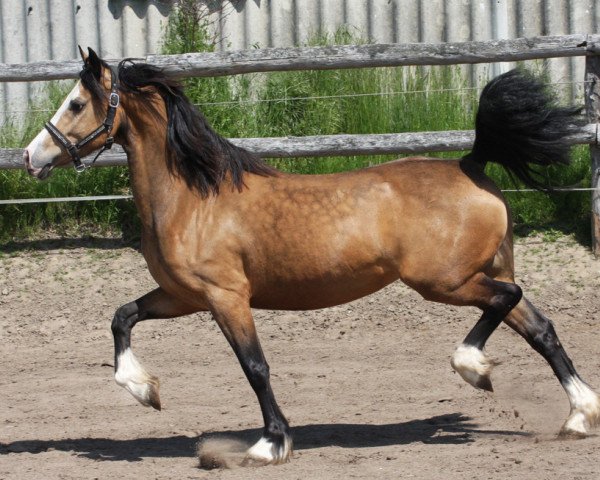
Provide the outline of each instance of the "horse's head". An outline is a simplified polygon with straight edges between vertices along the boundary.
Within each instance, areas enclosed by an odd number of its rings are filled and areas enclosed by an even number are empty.
[[[80,51],[84,64],[80,76],[80,80],[66,98],[51,120],[26,148],[23,155],[25,166],[29,174],[39,179],[46,179],[53,168],[73,162],[77,170],[83,169],[80,158],[102,147],[111,148],[113,136],[118,130],[120,120],[118,112],[119,99],[115,75],[107,64],[99,58],[93,50],[89,48],[87,56],[80,47]]]

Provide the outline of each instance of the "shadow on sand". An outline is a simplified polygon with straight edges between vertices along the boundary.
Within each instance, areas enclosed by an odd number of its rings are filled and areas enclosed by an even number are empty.
[[[419,442],[429,444],[444,444],[453,445],[474,442],[476,436],[486,435],[503,436],[528,436],[526,432],[514,431],[482,430],[470,418],[458,413],[455,413],[400,423],[379,425],[361,424],[321,424],[298,426],[292,428],[295,450],[306,450],[330,446],[346,448],[365,448],[383,446],[403,445]],[[71,452],[79,456],[96,460],[121,461],[140,461],[144,458],[159,457],[195,457],[198,441],[214,438],[230,439],[250,443],[257,440],[261,433],[261,429],[248,429],[234,432],[212,432],[203,434],[199,438],[180,435],[161,438],[143,438],[127,440],[118,440],[102,438],[89,438],[54,440],[24,440],[0,445],[0,454],[21,453],[39,453],[51,450]]]
[[[128,247],[139,250],[139,241],[134,239],[130,240],[126,240],[117,237],[113,238],[109,237],[90,237],[70,238],[55,238],[13,241],[0,245],[0,252],[7,254],[11,254],[29,252],[38,252],[38,253],[56,250],[70,250],[82,248],[88,249],[109,250],[116,250]]]

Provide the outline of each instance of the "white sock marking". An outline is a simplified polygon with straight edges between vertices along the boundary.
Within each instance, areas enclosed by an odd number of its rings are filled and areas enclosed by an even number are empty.
[[[262,436],[261,439],[249,449],[247,453],[250,458],[266,463],[271,463],[278,464],[287,461],[291,453],[291,442],[289,437],[285,436],[283,444],[279,447],[274,443]]]
[[[117,369],[115,373],[115,382],[126,389],[142,404],[148,406],[151,392],[151,383],[156,382],[145,370],[134,355],[130,348],[128,348],[118,356],[117,363]]]
[[[451,360],[451,364],[454,370],[461,375],[463,379],[473,386],[477,387],[478,382],[482,376],[489,376],[494,363],[490,361],[482,351],[475,347],[470,345],[461,344],[454,353]]]
[[[585,435],[589,427],[597,424],[600,418],[600,399],[596,393],[578,377],[571,377],[564,385],[565,390],[569,398],[571,408],[571,412],[561,431],[565,433],[576,433]]]

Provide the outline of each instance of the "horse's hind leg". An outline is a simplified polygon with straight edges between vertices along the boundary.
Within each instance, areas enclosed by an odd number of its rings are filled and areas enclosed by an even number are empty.
[[[292,441],[289,431],[288,423],[277,405],[270,383],[269,367],[264,356],[256,331],[248,300],[241,295],[231,292],[219,291],[213,298],[211,310],[217,322],[233,349],[248,380],[258,399],[264,420],[264,429],[261,439],[248,450],[245,464],[277,464],[285,462],[289,459],[292,451]]]
[[[487,357],[483,351],[486,341],[508,313],[520,301],[522,294],[521,289],[513,283],[503,282],[482,275],[475,281],[470,282],[457,292],[458,297],[463,298],[465,302],[470,301],[482,308],[483,313],[479,320],[456,350],[451,360],[451,364],[455,371],[460,374],[463,379],[475,387],[489,391],[493,390],[490,378],[490,372],[495,363]]]
[[[536,309],[527,299],[523,299],[506,317],[505,322],[518,333],[539,353],[543,356],[550,365],[566,392],[570,402],[571,411],[569,416],[562,428],[560,434],[570,436],[587,436],[588,428],[600,424],[600,401],[598,396],[578,375],[571,361],[560,342],[551,321]]]
[[[136,323],[143,320],[162,318],[171,318],[196,312],[201,309],[183,304],[170,296],[160,288],[153,291],[135,301],[120,307],[116,312],[111,325],[114,339],[115,351],[115,379],[118,384],[126,389],[142,404],[160,410],[161,406],[159,395],[159,382],[158,378],[148,373],[139,362],[131,350],[131,331]]]

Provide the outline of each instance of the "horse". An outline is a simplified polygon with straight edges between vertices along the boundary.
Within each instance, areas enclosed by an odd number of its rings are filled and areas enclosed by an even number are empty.
[[[304,310],[332,307],[370,294],[399,279],[427,300],[453,305],[479,307],[482,315],[451,356],[451,365],[469,385],[492,392],[491,371],[495,363],[484,350],[487,339],[503,321],[547,361],[570,400],[570,412],[559,433],[565,436],[585,436],[600,420],[600,398],[578,374],[560,342],[551,320],[532,305],[514,279],[512,215],[500,190],[483,170],[488,162],[497,162],[528,185],[544,190],[543,167],[568,163],[570,148],[566,138],[582,126],[581,108],[559,106],[539,78],[523,70],[512,70],[491,80],[482,91],[475,122],[476,136],[472,151],[459,159],[406,158],[355,171],[324,175],[285,174],[216,133],[199,110],[190,103],[181,84],[157,66],[127,59],[112,67],[91,50],[80,50],[83,64],[79,80],[52,118],[23,152],[24,166],[31,176],[45,180],[55,168],[72,162],[81,170],[80,157],[119,143],[127,154],[131,186],[142,229],[141,250],[157,288],[116,310],[111,326],[114,338],[115,380],[142,404],[160,410],[159,379],[144,368],[131,349],[131,330],[141,320],[174,318],[206,310],[211,313],[232,348],[259,402],[264,424],[260,439],[245,451],[246,460],[259,464],[277,464],[288,461],[292,453],[291,427],[277,404],[270,382],[270,370],[257,335],[251,309]]]

